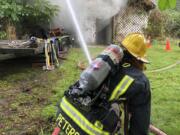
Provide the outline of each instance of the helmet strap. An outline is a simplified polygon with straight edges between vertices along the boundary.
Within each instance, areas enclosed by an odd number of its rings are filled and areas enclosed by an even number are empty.
[[[127,51],[124,51],[124,55],[123,62],[124,64],[126,62],[131,64],[133,66],[137,68],[142,71],[146,70],[146,68],[145,63],[139,60],[133,56]]]

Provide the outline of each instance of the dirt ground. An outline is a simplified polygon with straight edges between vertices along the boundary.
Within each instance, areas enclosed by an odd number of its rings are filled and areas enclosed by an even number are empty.
[[[36,60],[36,58],[30,58],[27,57],[23,58],[19,58],[8,60],[0,61],[0,135],[35,135],[44,130],[48,130],[50,125],[49,123],[53,122],[51,118],[48,119],[48,121],[43,118],[41,114],[43,107],[48,106],[46,105],[50,104],[49,98],[53,93],[52,86],[57,79],[61,72],[55,71],[47,72],[42,70],[42,63],[40,66],[32,67],[32,62]]]

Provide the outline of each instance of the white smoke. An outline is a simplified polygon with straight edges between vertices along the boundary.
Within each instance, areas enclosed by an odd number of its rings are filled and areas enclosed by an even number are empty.
[[[81,29],[87,42],[94,42],[96,37],[96,20],[99,19],[101,20],[101,28],[105,27],[108,23],[110,18],[117,14],[120,10],[120,9],[126,5],[127,1],[128,0],[71,0],[75,13],[80,24]],[[75,31],[71,16],[70,16],[65,0],[48,0],[53,3],[60,6],[60,11],[57,17],[54,18],[53,25],[55,27],[64,27],[65,30],[71,33],[75,34]]]

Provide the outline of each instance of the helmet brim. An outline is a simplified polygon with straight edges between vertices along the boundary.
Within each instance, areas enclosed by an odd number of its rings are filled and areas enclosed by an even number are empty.
[[[144,57],[140,57],[133,53],[129,51],[128,52],[138,60],[142,61],[144,63],[149,64],[150,62]]]

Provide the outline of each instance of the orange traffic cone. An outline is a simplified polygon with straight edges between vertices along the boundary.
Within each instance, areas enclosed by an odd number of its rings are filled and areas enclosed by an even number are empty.
[[[171,50],[170,43],[169,39],[166,40],[166,45],[165,49],[166,51],[170,51]]]
[[[147,43],[147,48],[151,48],[152,47],[151,40],[151,36],[148,36]]]
[[[152,47],[151,43],[147,43],[147,48],[151,48]]]

